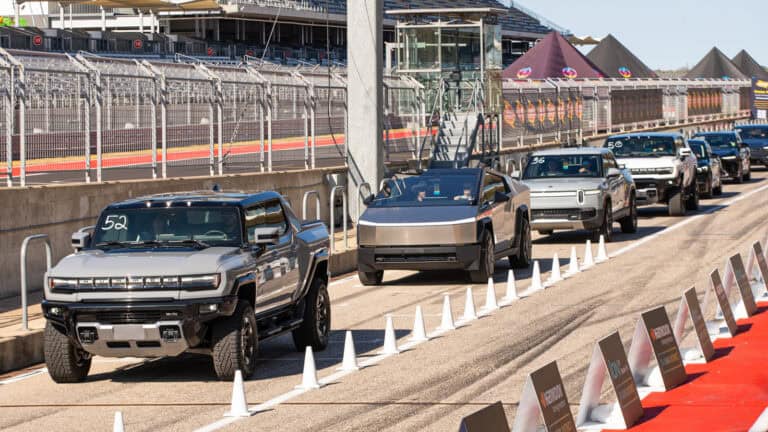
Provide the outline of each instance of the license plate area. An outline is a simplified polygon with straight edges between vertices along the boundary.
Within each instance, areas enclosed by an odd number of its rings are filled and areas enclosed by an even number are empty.
[[[116,340],[128,341],[129,340],[145,340],[145,332],[142,325],[127,324],[123,325],[115,325],[113,328],[113,339]]]

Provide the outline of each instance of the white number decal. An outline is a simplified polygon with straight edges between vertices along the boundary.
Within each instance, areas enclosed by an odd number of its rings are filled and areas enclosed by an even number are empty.
[[[545,162],[545,158],[540,156],[532,158],[531,164],[535,165],[536,164],[544,164]]]
[[[127,230],[127,217],[124,215],[109,215],[106,219],[101,229],[105,231],[114,230]]]
[[[619,148],[623,147],[623,142],[619,141],[614,141],[616,142],[608,142],[607,145],[608,148]]]

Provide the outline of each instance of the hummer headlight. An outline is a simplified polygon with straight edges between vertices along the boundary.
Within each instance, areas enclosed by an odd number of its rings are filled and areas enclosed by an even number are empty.
[[[221,278],[220,274],[209,274],[205,275],[180,276],[180,288],[183,290],[212,290],[218,288]]]

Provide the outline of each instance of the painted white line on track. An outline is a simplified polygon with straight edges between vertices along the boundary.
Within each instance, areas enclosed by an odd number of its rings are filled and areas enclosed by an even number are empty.
[[[656,233],[638,240],[620,249],[609,254],[611,258],[619,256],[651,241],[659,237],[674,231],[717,211],[730,206],[759,192],[768,189],[768,184],[748,192],[742,193],[735,197],[721,204],[717,204],[712,208],[682,220]]]
[[[768,431],[768,408],[765,408],[761,414],[757,419],[754,424],[750,427],[749,432],[764,432]]]
[[[43,368],[38,369],[25,373],[16,376],[0,381],[0,385],[5,385],[13,383],[27,379],[47,372],[47,368],[43,367]]]

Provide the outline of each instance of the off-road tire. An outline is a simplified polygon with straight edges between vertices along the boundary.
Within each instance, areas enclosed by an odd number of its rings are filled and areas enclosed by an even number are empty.
[[[367,286],[377,286],[382,284],[383,279],[383,275],[384,271],[380,270],[381,271],[367,272],[358,271],[358,276],[360,281],[362,285]]]
[[[634,193],[630,199],[630,214],[619,220],[620,225],[622,233],[637,233],[637,224],[638,226],[636,199]]]
[[[669,216],[685,216],[686,210],[685,202],[682,190],[678,190],[670,194],[668,201],[668,212]]]
[[[303,319],[301,325],[291,332],[295,348],[300,352],[304,352],[307,346],[311,346],[314,351],[322,351],[327,347],[330,335],[331,321],[331,311],[330,298],[327,289],[326,281],[322,278],[316,277],[312,283],[304,301]]]
[[[743,168],[739,167],[737,174],[734,177],[734,182],[738,184],[740,184],[744,182],[745,178],[745,176],[743,172]]]
[[[484,283],[493,275],[495,268],[495,248],[492,235],[486,231],[483,235],[481,243],[481,248],[479,268],[478,270],[469,272],[470,278],[473,283]]]
[[[599,228],[595,229],[592,233],[592,237],[593,241],[598,242],[601,235],[604,237],[604,241],[607,243],[612,241],[613,225],[613,219],[611,203],[606,201],[604,204],[603,220]]]
[[[46,322],[44,333],[44,356],[47,369],[49,374],[54,381],[58,383],[74,383],[84,381],[87,376],[91,366],[91,357],[88,353],[77,348],[68,337],[60,331],[49,322]]]
[[[701,198],[710,199],[713,195],[713,180],[711,175],[709,175],[706,182],[704,192],[701,194]]]
[[[250,377],[254,373],[258,350],[258,340],[257,325],[253,309],[248,301],[240,299],[233,315],[221,319],[214,324],[212,330],[212,357],[216,374],[220,380],[233,380],[236,371],[240,370],[244,378]]]
[[[685,205],[686,210],[695,211],[699,209],[699,198],[698,189],[695,184],[693,184],[686,200]]]
[[[508,259],[512,268],[526,268],[530,266],[532,257],[532,241],[530,225],[527,219],[522,218],[520,226],[520,232],[518,233],[519,239],[519,246],[517,255],[508,256]]]

